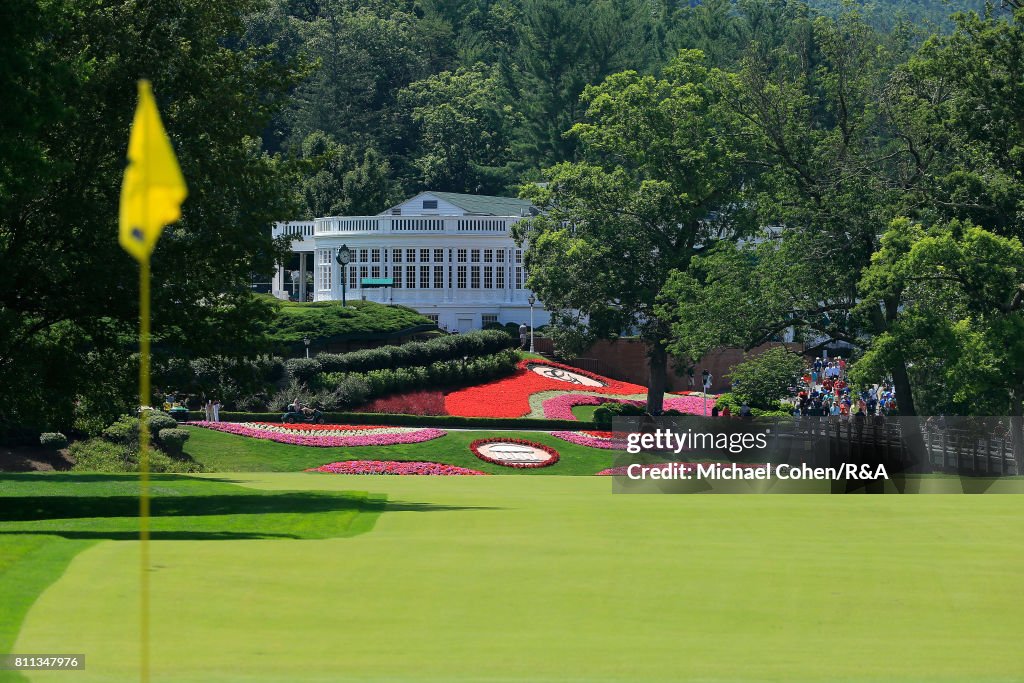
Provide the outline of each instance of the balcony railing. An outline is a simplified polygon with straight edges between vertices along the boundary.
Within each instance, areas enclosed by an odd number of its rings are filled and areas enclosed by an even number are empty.
[[[292,235],[300,238],[313,237],[315,225],[313,221],[286,221],[276,223],[272,228],[272,237],[276,238],[287,235]]]
[[[356,216],[352,217],[328,217],[315,219],[314,235],[365,233],[404,233],[463,234],[467,233],[501,235],[507,234],[509,227],[518,221],[521,217],[446,216]]]

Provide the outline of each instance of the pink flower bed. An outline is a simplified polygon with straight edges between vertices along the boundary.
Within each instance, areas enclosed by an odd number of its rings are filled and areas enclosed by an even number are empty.
[[[485,476],[486,473],[472,469],[432,462],[418,461],[403,462],[398,461],[360,460],[336,462],[305,470],[309,472],[319,472],[337,474],[379,475],[399,475],[403,476],[414,475],[442,476],[463,475],[478,475]]]
[[[576,406],[600,405],[604,403],[627,403],[641,407],[646,405],[645,401],[613,398],[578,394],[563,394],[546,400],[542,406],[545,418],[554,419],[577,420],[571,409]],[[665,397],[664,404],[664,410],[675,410],[685,414],[704,415],[704,401],[702,397],[690,396],[682,397]],[[709,399],[708,404],[708,412],[714,406],[713,401]]]
[[[626,445],[624,439],[613,439],[610,432],[603,433],[587,432],[559,431],[552,431],[552,436],[568,442],[583,446],[605,449],[624,449]]]
[[[191,425],[252,438],[263,439],[291,445],[322,447],[385,446],[399,444],[419,443],[445,436],[447,431],[439,429],[404,428],[400,427],[318,425],[319,429],[311,429],[308,425],[294,430],[290,425],[277,425],[266,423],[236,423],[199,421],[186,423]]]

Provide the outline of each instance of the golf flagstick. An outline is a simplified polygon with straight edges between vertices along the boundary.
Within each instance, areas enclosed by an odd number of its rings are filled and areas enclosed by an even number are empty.
[[[128,150],[129,163],[124,172],[119,211],[119,241],[122,247],[139,262],[140,357],[139,361],[140,437],[139,467],[140,481],[139,507],[140,575],[140,681],[148,683],[150,675],[150,639],[149,542],[150,538],[149,429],[143,410],[150,404],[150,258],[164,226],[181,218],[180,207],[187,195],[187,189],[171,145],[162,124],[149,81],[139,80],[138,85],[138,102],[131,128]]]

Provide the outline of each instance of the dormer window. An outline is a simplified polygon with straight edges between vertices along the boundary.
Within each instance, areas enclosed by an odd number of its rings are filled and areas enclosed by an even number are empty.
[[[438,202],[436,199],[430,200],[425,199],[422,203],[422,208],[425,210],[434,210],[438,209]]]

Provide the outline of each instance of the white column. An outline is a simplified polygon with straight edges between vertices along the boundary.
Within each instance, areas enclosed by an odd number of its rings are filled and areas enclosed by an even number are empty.
[[[298,300],[304,302],[306,298],[307,288],[306,290],[307,272],[306,252],[300,252],[300,273],[298,293],[299,291]]]

